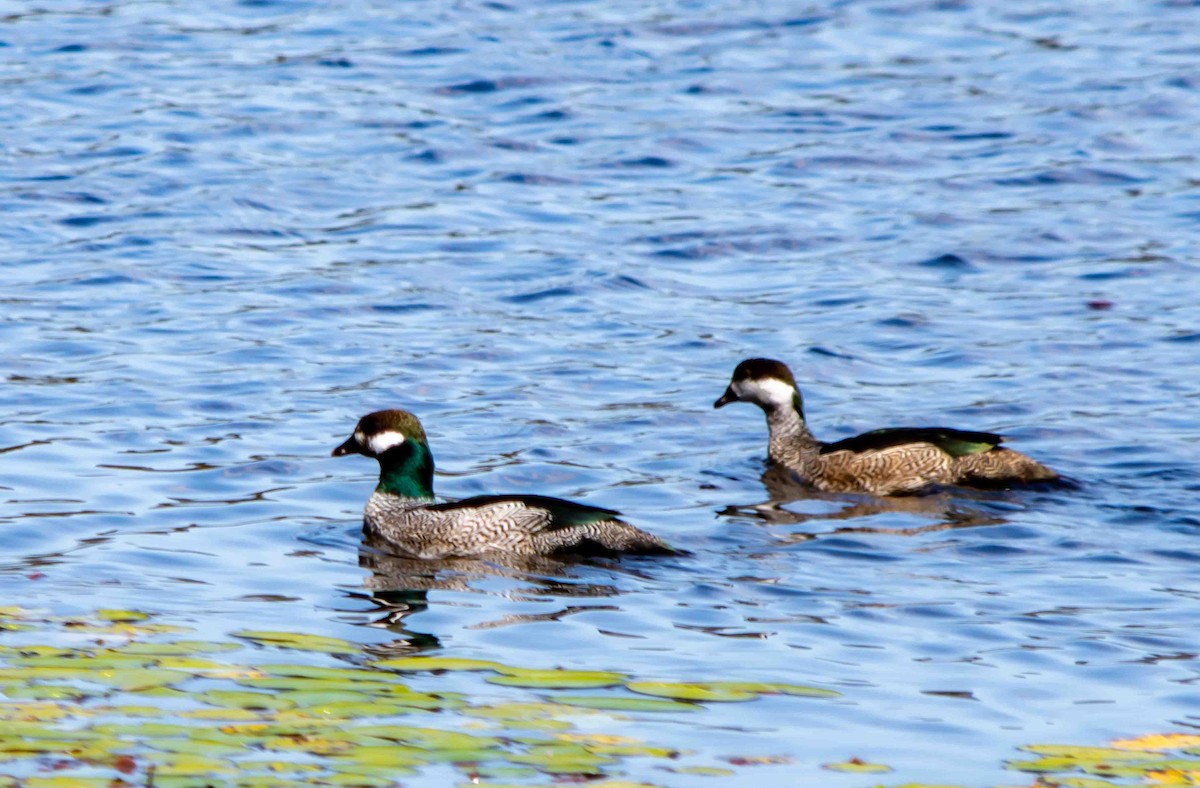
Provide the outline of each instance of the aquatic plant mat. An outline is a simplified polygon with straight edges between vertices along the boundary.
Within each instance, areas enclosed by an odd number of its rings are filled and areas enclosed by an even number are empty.
[[[663,785],[683,777],[730,777],[754,766],[789,763],[788,754],[731,756],[720,762],[611,732],[627,728],[631,718],[684,719],[711,704],[752,702],[764,695],[792,696],[798,704],[837,698],[837,691],[799,684],[722,681],[683,683],[645,681],[612,671],[519,668],[485,660],[428,655],[390,656],[338,638],[277,631],[243,630],[220,642],[197,639],[188,628],[160,623],[137,611],[101,610],[84,618],[53,618],[11,606],[0,613],[0,785],[29,786],[209,785],[270,786],[288,783],[359,786],[392,785],[426,770],[445,769],[451,782],[483,786],[576,783],[610,787],[655,784],[621,779],[628,759],[651,759],[663,773]],[[1035,777],[1036,785],[1096,788],[1103,786],[1200,784],[1200,735],[1166,734],[1113,742],[1109,748],[1033,745],[1006,767]],[[822,765],[831,772],[857,773],[874,782],[891,768],[852,757]],[[461,693],[463,672],[477,673],[479,693]]]
[[[365,652],[362,645],[330,637],[271,631],[238,631],[225,643],[197,639],[184,627],[161,624],[136,611],[103,610],[82,619],[54,619],[16,608],[1,608],[0,690],[7,699],[0,707],[0,783],[25,786],[110,785],[198,786],[212,783],[262,787],[290,782],[333,785],[392,785],[407,775],[434,768],[455,769],[464,784],[547,783],[573,776],[601,785],[630,758],[656,759],[670,772],[734,775],[734,765],[693,762],[687,753],[604,731],[630,715],[685,715],[703,711],[703,703],[751,701],[767,693],[818,699],[836,697],[837,692],[803,685],[724,682],[685,684],[636,681],[616,672],[524,669],[478,660],[423,656],[385,657]],[[481,686],[496,688],[473,697],[447,689],[462,686],[461,671],[478,672]]]

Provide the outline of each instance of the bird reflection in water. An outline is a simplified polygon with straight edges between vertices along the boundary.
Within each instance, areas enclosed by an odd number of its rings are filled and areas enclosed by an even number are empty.
[[[850,520],[891,514],[910,515],[935,521],[925,525],[902,527],[840,525],[829,530],[817,532],[806,531],[789,534],[781,539],[789,543],[808,541],[826,536],[860,533],[873,533],[906,536],[963,528],[1001,524],[1008,521],[997,508],[1001,501],[985,492],[959,489],[916,496],[888,497],[820,492],[795,480],[788,470],[779,466],[772,466],[761,476],[770,498],[765,502],[749,505],[731,505],[722,510],[723,515],[751,516],[772,524],[800,524]],[[801,501],[821,501],[844,505],[832,511],[798,512],[783,507]]]
[[[443,590],[498,596],[518,602],[611,598],[622,593],[615,585],[578,580],[574,575],[580,567],[590,567],[637,576],[645,576],[635,565],[639,559],[615,559],[592,557],[523,556],[499,554],[475,558],[418,559],[390,552],[387,544],[365,538],[359,553],[359,566],[370,570],[371,576],[363,581],[366,592],[353,596],[372,602],[383,615],[370,625],[386,628],[400,635],[401,639],[375,649],[391,655],[407,654],[439,647],[436,636],[410,631],[404,619],[429,607],[428,592]],[[614,604],[566,604],[543,613],[513,614],[471,625],[469,629],[487,629],[532,622],[557,620],[579,612],[620,609]],[[439,600],[439,604],[465,604],[460,601]]]

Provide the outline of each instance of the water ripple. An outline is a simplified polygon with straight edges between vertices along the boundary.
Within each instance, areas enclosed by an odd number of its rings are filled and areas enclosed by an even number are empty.
[[[1008,784],[1012,749],[1050,735],[1084,745],[1172,726],[1195,699],[1178,688],[1195,679],[1197,488],[1195,245],[1195,100],[1187,2],[1072,9],[1027,3],[858,3],[821,8],[607,4],[474,6],[245,2],[195,9],[173,0],[151,5],[120,1],[102,7],[20,9],[5,20],[6,101],[0,328],[6,352],[0,442],[7,603],[75,614],[84,604],[182,616],[214,638],[258,619],[367,642],[401,642],[520,664],[618,670],[650,679],[804,680],[841,688],[844,701],[808,711],[765,697],[752,716],[716,708],[664,735],[707,758],[792,756],[753,773],[768,785],[841,780],[819,764],[860,756],[889,762],[899,782]],[[400,565],[359,544],[358,521],[375,472],[369,460],[328,457],[361,413],[408,406],[424,418],[445,495],[537,491],[608,506],[695,553],[693,559],[527,567]],[[763,417],[748,407],[711,410],[736,361],[747,356],[779,357],[794,366],[815,434],[830,440],[877,427],[935,423],[996,431],[1080,481],[1074,489],[930,496],[901,502],[817,497],[763,479]],[[662,781],[652,767],[632,765],[623,779]]]

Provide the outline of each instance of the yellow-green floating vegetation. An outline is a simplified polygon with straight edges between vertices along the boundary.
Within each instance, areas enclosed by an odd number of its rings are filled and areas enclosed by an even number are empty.
[[[594,788],[649,785],[624,779],[627,760],[646,759],[664,774],[727,775],[735,772],[677,749],[634,738],[593,732],[607,723],[625,728],[630,714],[694,714],[711,702],[752,701],[766,694],[835,697],[833,691],[790,684],[718,682],[692,683],[644,682],[617,672],[508,666],[494,661],[436,656],[369,660],[360,645],[340,638],[267,630],[237,630],[228,643],[199,640],[189,628],[158,623],[143,611],[103,609],[84,617],[56,618],[11,606],[0,608],[0,777],[0,787],[151,785],[162,788],[220,783],[250,788],[292,783],[357,786],[393,785],[406,775],[449,764],[471,785],[544,785],[585,779]],[[479,673],[469,681],[481,690],[476,697],[463,692],[462,672]]]
[[[739,770],[771,765],[789,765],[879,780],[891,767],[857,757],[803,764],[788,755],[723,755],[720,763],[706,763],[694,753],[631,737],[595,732],[607,724],[628,731],[628,715],[693,715],[716,703],[752,702],[767,695],[802,702],[840,697],[833,690],[796,683],[644,680],[613,671],[518,667],[487,660],[431,655],[373,659],[351,640],[279,631],[241,630],[228,642],[198,640],[189,628],[158,623],[144,611],[100,610],[86,617],[53,618],[8,605],[0,610],[0,787],[45,788],[152,784],[158,788],[224,784],[253,788],[293,783],[346,786],[390,786],[427,768],[457,769],[461,785],[492,786],[584,782],[593,788],[626,788],[653,785],[625,778],[635,758],[669,785],[673,775],[740,779]],[[1172,732],[1115,740],[1104,746],[1030,744],[1003,764],[1025,785],[1085,788],[1200,786],[1200,734]],[[965,788],[907,782],[879,788]]]
[[[1151,788],[1173,786],[1200,786],[1200,733],[1161,733],[1111,741],[1108,746],[1089,746],[1066,744],[1032,744],[1020,748],[1028,757],[1013,758],[1004,764],[1007,768],[1033,778],[1021,784],[1038,788]],[[966,788],[962,786],[906,783],[885,788]]]

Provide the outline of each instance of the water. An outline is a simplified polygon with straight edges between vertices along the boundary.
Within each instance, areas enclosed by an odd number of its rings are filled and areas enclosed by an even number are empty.
[[[1029,782],[1003,767],[1027,743],[1102,744],[1115,737],[1197,726],[1198,395],[1196,126],[1200,113],[1192,4],[1121,2],[1066,9],[1028,2],[652,3],[190,3],[123,1],[5,7],[0,35],[4,90],[0,298],[3,587],[6,603],[71,616],[107,606],[136,609],[218,640],[243,626],[276,627],[528,666],[620,671],[644,680],[798,681],[841,691],[837,703],[778,697],[708,708],[699,717],[630,717],[621,731],[693,751],[764,785]],[[547,578],[465,571],[388,627],[371,593],[420,579],[360,565],[359,514],[373,483],[373,462],[327,456],[364,412],[397,405],[419,413],[431,437],[441,495],[538,491],[606,506],[695,553],[694,558],[569,567]],[[1015,446],[1080,480],[1081,489],[938,498],[879,507],[861,499],[794,499],[762,514],[765,428],[752,408],[710,409],[737,361],[752,354],[783,358],[798,373],[816,434],[830,441],[873,427],[940,423],[1006,432]],[[716,784],[631,760],[617,776],[659,784]],[[820,765],[855,756],[894,767],[884,778],[828,773]],[[408,781],[444,785],[446,772],[431,769]],[[745,765],[741,757],[788,756],[785,763]]]

